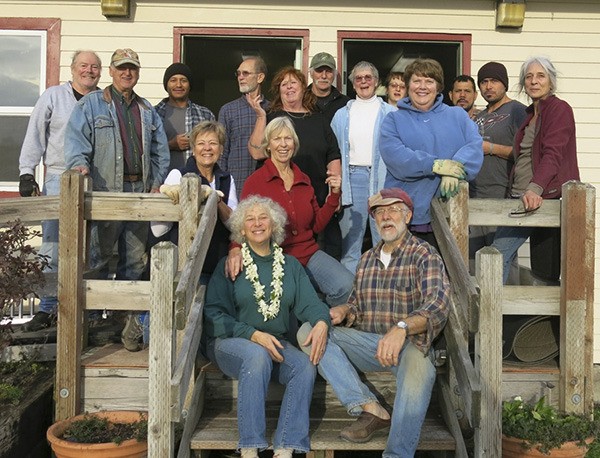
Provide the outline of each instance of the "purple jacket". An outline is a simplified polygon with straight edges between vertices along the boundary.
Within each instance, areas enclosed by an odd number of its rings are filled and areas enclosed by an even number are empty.
[[[562,185],[569,180],[581,180],[577,161],[575,121],[572,109],[568,103],[552,95],[539,102],[539,115],[536,123],[532,154],[533,177],[531,181],[543,188],[542,198],[547,199],[556,199],[561,197]],[[527,116],[516,135],[513,150],[516,158],[520,153],[520,146],[523,139],[525,128],[529,123],[534,114],[533,104],[526,109]]]

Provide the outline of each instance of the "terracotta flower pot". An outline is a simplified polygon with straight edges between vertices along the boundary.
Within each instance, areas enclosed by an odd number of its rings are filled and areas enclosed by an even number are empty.
[[[109,443],[89,444],[72,442],[61,439],[62,435],[72,422],[83,419],[85,415],[79,415],[54,423],[47,431],[47,439],[50,443],[51,447],[57,458],[101,457],[120,458],[141,458],[146,456],[148,447],[147,442],[140,442],[135,439],[127,440],[118,445],[113,442]],[[140,412],[134,411],[107,411],[105,412],[98,412],[93,414],[103,418],[108,418],[110,422],[125,423],[134,422],[140,420]]]
[[[520,446],[524,440],[503,435],[502,438],[502,458],[526,458],[530,457],[543,458],[553,457],[566,458],[583,458],[587,452],[587,447],[581,447],[577,445],[577,442],[566,442],[559,448],[551,449],[549,454],[543,454],[534,447],[528,450]],[[589,445],[594,439],[590,438],[585,441]]]

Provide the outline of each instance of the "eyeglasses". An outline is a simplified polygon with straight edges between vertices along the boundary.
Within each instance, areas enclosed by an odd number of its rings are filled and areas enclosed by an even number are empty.
[[[400,89],[400,88],[404,89],[405,88],[405,84],[400,84],[394,83],[396,84],[390,84],[388,87],[395,89]]]
[[[383,216],[386,212],[390,215],[396,215],[400,213],[405,213],[409,211],[408,209],[402,207],[394,206],[388,206],[384,207],[378,207],[372,212],[374,216]]]
[[[235,72],[234,75],[236,78],[241,76],[245,78],[251,75],[256,74],[257,74],[257,72],[239,71],[239,70]]]
[[[521,208],[513,209],[510,211],[508,216],[512,218],[519,218],[528,216],[532,214],[537,211],[539,207],[534,208],[525,210],[523,207],[519,207]]]
[[[355,82],[370,82],[373,80],[373,76],[371,75],[365,75],[361,76],[356,76],[354,79]]]

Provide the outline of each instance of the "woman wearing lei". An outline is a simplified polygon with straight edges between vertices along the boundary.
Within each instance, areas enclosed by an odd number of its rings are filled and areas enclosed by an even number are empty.
[[[207,353],[225,374],[238,380],[238,414],[239,446],[242,458],[257,458],[259,450],[267,449],[265,411],[265,401],[269,382],[272,377],[286,387],[273,440],[274,458],[291,458],[293,452],[305,453],[310,450],[309,431],[309,411],[317,365],[325,349],[330,320],[328,307],[320,301],[302,266],[294,257],[284,254],[280,245],[285,237],[286,215],[284,210],[269,198],[252,196],[241,201],[229,220],[232,240],[241,244],[244,272],[233,281],[225,276],[224,258],[217,266],[209,283],[204,311],[204,334],[208,338]],[[301,320],[312,324],[314,329],[303,344],[312,346],[310,355],[306,355],[288,341],[288,329],[292,312]]]

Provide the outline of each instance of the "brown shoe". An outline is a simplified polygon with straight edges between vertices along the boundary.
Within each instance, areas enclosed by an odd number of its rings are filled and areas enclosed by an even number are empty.
[[[347,441],[357,443],[362,443],[370,441],[375,432],[382,429],[389,428],[391,424],[391,419],[385,420],[365,411],[363,411],[355,422],[351,425],[343,429],[340,433],[341,438]]]

